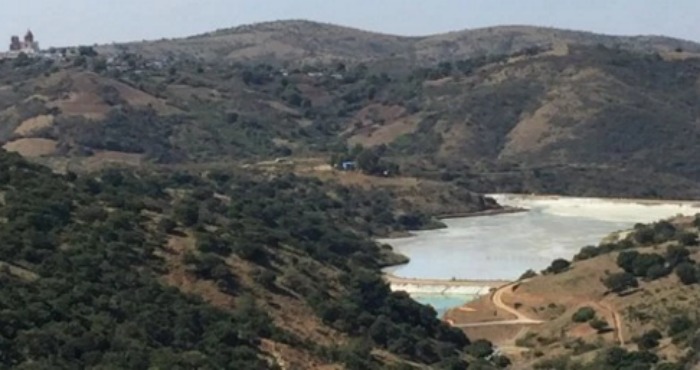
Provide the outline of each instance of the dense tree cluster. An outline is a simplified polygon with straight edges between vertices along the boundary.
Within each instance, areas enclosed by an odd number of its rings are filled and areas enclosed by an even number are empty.
[[[234,313],[226,313],[159,283],[148,270],[158,264],[151,252],[161,243],[160,236],[148,232],[138,210],[145,206],[139,194],[157,193],[158,189],[115,174],[97,182],[90,178],[75,179],[73,183],[44,169],[27,163],[15,156],[0,153],[0,190],[5,194],[0,213],[0,259],[5,266],[0,273],[0,293],[5,298],[0,303],[0,314],[3,324],[0,330],[0,368],[108,368],[119,369],[154,368],[223,368],[258,369],[268,366],[259,356],[256,342],[260,337],[277,335],[262,312],[254,308]],[[106,213],[108,207],[117,208]],[[251,321],[261,326],[251,326]]]

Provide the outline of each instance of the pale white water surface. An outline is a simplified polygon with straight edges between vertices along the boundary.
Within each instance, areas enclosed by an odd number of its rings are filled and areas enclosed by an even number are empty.
[[[406,265],[392,268],[387,271],[401,277],[436,279],[516,279],[527,269],[543,270],[557,257],[570,259],[584,246],[597,244],[610,233],[631,228],[637,222],[647,223],[681,214],[690,215],[700,212],[695,203],[689,202],[660,203],[592,198],[550,197],[536,197],[500,194],[492,195],[500,204],[525,208],[530,211],[519,213],[443,220],[447,229],[417,232],[412,237],[379,241],[392,245],[396,251],[409,257],[411,261]]]

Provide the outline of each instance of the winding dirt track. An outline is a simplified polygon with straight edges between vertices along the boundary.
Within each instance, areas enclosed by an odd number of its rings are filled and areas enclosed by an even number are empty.
[[[620,346],[624,346],[625,344],[624,336],[622,330],[623,327],[621,318],[619,314],[613,307],[606,303],[599,303],[602,307],[610,312],[613,318],[613,328],[616,334],[616,336]]]
[[[521,282],[514,282],[498,288],[491,296],[491,301],[497,308],[507,312],[516,317],[516,319],[508,320],[501,320],[452,325],[459,328],[504,325],[536,325],[541,324],[545,321],[530,318],[518,311],[514,308],[509,306],[503,302],[502,297],[503,293],[507,291],[507,289],[512,289],[514,285],[515,285]]]
[[[514,282],[503,286],[497,289],[491,296],[491,301],[497,308],[507,312],[516,317],[515,319],[490,321],[470,323],[460,324],[452,324],[452,326],[459,328],[465,328],[491,326],[508,325],[538,325],[544,323],[545,321],[530,318],[512,307],[504,303],[502,298],[504,293],[511,289],[517,284],[522,282]],[[622,321],[620,315],[613,307],[606,303],[602,303],[596,304],[611,313],[613,320],[613,328],[620,346],[625,346]]]

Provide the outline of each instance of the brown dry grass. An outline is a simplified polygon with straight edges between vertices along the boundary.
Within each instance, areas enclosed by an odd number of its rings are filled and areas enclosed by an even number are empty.
[[[40,115],[35,117],[28,119],[24,121],[15,129],[14,134],[22,136],[27,136],[39,130],[47,128],[52,126],[54,121],[54,117],[49,115]]]
[[[371,127],[366,130],[361,130],[361,132],[349,138],[347,142],[351,146],[358,144],[360,144],[365,147],[371,147],[383,144],[389,144],[402,135],[413,133],[418,128],[418,117],[408,117],[394,121],[376,128]]]
[[[54,140],[38,138],[21,138],[5,144],[3,147],[6,151],[19,153],[21,156],[32,158],[46,156],[56,153],[57,142]]]
[[[81,116],[90,119],[102,119],[112,109],[100,96],[99,91],[102,86],[112,86],[117,90],[122,98],[131,105],[139,107],[150,107],[162,114],[169,114],[177,112],[176,108],[168,106],[163,100],[115,80],[104,78],[94,73],[81,72],[77,73],[65,73],[60,79],[56,77],[57,82],[70,86],[69,90],[65,92],[62,97],[48,104],[51,107],[58,107],[64,115],[75,116]]]

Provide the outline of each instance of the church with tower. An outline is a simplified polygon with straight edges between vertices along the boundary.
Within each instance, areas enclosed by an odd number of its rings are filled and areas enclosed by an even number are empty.
[[[23,41],[17,36],[12,36],[10,45],[9,50],[10,52],[19,53],[33,54],[39,52],[39,43],[35,39],[33,33],[29,29],[24,37]]]

